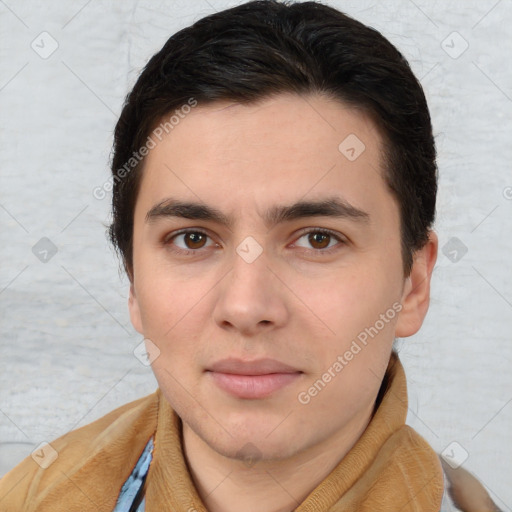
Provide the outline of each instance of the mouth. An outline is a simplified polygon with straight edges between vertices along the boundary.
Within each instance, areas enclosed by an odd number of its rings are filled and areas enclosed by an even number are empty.
[[[206,372],[220,389],[235,397],[245,399],[261,399],[276,393],[299,378],[304,372],[273,359],[262,359],[254,361],[244,361],[232,358],[219,361],[208,368]]]

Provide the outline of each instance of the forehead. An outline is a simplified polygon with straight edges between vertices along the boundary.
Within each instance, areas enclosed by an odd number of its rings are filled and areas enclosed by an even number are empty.
[[[195,107],[158,141],[146,158],[140,191],[146,210],[169,195],[221,206],[225,212],[255,211],[261,217],[268,207],[280,203],[291,203],[303,198],[314,198],[338,192],[346,201],[357,207],[376,200],[393,201],[383,179],[382,139],[376,126],[363,111],[348,106],[336,100],[316,95],[300,96],[293,94],[282,94],[245,105],[230,101],[222,101]]]

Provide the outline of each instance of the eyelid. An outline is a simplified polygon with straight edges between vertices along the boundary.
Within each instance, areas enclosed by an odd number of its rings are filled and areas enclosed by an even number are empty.
[[[176,231],[176,232],[169,233],[164,236],[162,240],[163,243],[167,243],[173,239],[180,235],[194,233],[199,233],[209,237],[210,238],[212,238],[208,232],[201,228],[184,228],[184,229]]]
[[[347,238],[342,234],[336,231],[332,230],[328,228],[316,227],[307,227],[309,228],[304,228],[300,230],[298,234],[300,238],[306,234],[315,233],[320,233],[327,234],[331,235],[341,241],[348,242]]]

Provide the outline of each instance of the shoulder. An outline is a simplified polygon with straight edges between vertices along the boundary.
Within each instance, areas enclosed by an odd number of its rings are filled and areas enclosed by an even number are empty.
[[[121,406],[95,421],[78,429],[72,431],[52,441],[48,445],[24,460],[0,480],[0,509],[4,512],[27,510],[47,510],[43,505],[48,503],[48,510],[69,512],[73,510],[103,510],[114,498],[114,505],[120,487],[116,489],[129,476],[130,472],[156,428],[157,415],[160,392],[158,390],[152,394]],[[53,502],[53,509],[49,506]]]
[[[423,475],[432,474],[428,472],[443,472],[443,495],[441,512],[501,512],[499,508],[493,501],[483,485],[477,478],[462,467],[453,468],[439,455],[432,457],[423,457],[422,454],[435,453],[426,440],[408,425],[404,425],[395,436],[390,437],[389,448],[395,457],[402,451],[415,454],[408,461],[408,471],[419,471]]]
[[[500,512],[500,510],[491,498],[483,486],[476,477],[461,467],[455,468],[451,467],[441,456],[440,458],[446,482],[445,502],[450,504],[453,508],[449,508],[449,510],[459,510],[463,512]]]

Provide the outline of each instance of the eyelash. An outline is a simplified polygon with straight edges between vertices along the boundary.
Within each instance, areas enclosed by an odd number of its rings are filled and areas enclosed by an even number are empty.
[[[189,228],[180,231],[164,238],[163,243],[172,252],[182,255],[187,256],[192,254],[196,254],[203,250],[204,248],[194,250],[192,249],[187,250],[174,248],[171,243],[178,236],[186,234],[200,234],[205,236],[211,238],[206,232],[199,229]],[[309,234],[319,234],[328,235],[334,238],[342,245],[346,245],[348,243],[335,232],[325,228],[306,228],[305,230],[301,231],[296,241]],[[316,255],[329,255],[341,248],[338,246],[334,246],[327,249],[303,249],[307,254],[313,253]]]

